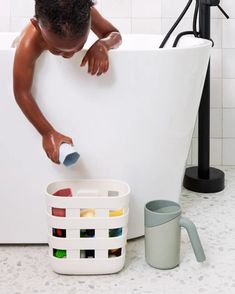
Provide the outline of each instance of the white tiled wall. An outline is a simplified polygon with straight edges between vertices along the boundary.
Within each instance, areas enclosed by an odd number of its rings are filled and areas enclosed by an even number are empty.
[[[212,8],[212,34],[215,44],[212,54],[211,69],[212,69],[211,98],[211,165],[235,165],[235,0],[221,0],[221,5],[229,15],[230,19],[226,20],[217,8]],[[97,7],[105,17],[109,19],[113,24],[119,28],[122,33],[166,33],[184,7],[188,0],[98,0]],[[34,0],[0,0],[0,31],[20,31],[33,14],[34,8]],[[197,164],[197,132],[195,127],[188,163]],[[177,30],[187,29],[191,29],[193,10],[192,7]]]

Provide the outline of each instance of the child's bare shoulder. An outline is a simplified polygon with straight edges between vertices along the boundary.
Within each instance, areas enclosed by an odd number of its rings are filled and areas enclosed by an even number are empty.
[[[31,21],[14,41],[11,47],[15,47],[17,51],[23,51],[29,53],[31,54],[29,55],[36,55],[40,54],[44,49],[45,51],[44,44],[43,40],[41,36],[41,35],[32,24]]]

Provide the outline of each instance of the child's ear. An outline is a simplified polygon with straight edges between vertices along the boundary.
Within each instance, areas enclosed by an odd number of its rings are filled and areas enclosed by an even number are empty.
[[[39,31],[40,31],[40,28],[38,20],[36,17],[34,17],[30,19],[31,22],[35,28]]]

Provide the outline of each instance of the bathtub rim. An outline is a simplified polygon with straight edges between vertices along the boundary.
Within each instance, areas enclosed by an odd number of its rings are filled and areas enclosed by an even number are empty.
[[[151,37],[156,38],[156,44],[156,48],[143,48],[143,47],[135,49],[136,48],[127,48],[125,47],[121,44],[119,48],[110,51],[113,52],[161,52],[176,51],[189,50],[201,48],[210,47],[212,48],[212,41],[211,41],[207,39],[200,38],[196,38],[193,36],[189,36],[187,35],[182,37],[182,39],[194,40],[192,41],[196,42],[190,46],[190,44],[186,46],[182,47],[167,47],[161,48],[157,47],[161,42],[165,35],[159,34],[125,34],[125,33],[120,35],[128,37],[129,36],[133,37],[137,36],[137,38],[147,38]],[[4,44],[2,49],[1,47],[1,36],[11,35],[14,37],[13,38],[19,34],[19,32],[0,32],[0,52],[5,51],[15,51],[16,48],[9,47],[7,48]],[[174,40],[176,36],[174,35],[170,37],[170,38],[166,45],[173,41]],[[89,47],[85,48],[84,48],[79,52],[85,52],[87,51]],[[158,39],[157,38],[161,38],[159,44],[157,43]]]

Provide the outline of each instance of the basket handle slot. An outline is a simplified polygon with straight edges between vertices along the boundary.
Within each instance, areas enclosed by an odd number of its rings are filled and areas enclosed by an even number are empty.
[[[57,258],[67,258],[67,250],[63,249],[57,249],[53,248],[53,256]]]
[[[124,213],[124,209],[123,208],[119,208],[121,209],[109,210],[109,217],[118,217],[123,215]]]
[[[113,229],[109,229],[109,236],[110,238],[117,237],[121,236],[123,233],[123,229],[121,228],[115,228]]]
[[[80,250],[80,257],[81,259],[86,258],[95,258],[95,250],[89,249],[91,250]]]
[[[80,238],[94,238],[95,236],[95,229],[81,229],[80,232]]]
[[[122,255],[122,248],[117,248],[119,249],[109,249],[108,252],[108,258],[112,258],[119,257]]]
[[[66,231],[67,230],[63,229],[52,228],[52,235],[55,237],[62,238],[66,238]]]
[[[119,191],[109,190],[108,193],[109,198],[110,197],[114,197],[119,196]]]
[[[86,208],[82,208],[84,209],[80,209],[80,217],[95,217],[96,215],[96,210],[94,209]]]

